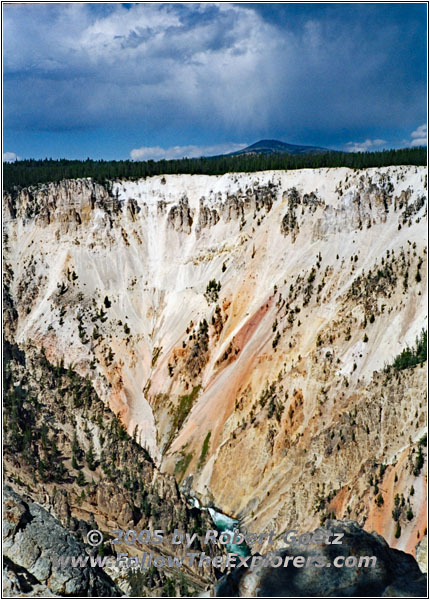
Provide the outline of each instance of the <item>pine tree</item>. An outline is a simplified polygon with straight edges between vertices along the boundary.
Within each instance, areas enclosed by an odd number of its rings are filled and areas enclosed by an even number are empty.
[[[79,472],[75,480],[78,485],[82,487],[86,485],[86,483],[87,483],[84,475],[82,471],[79,471]]]
[[[90,470],[94,471],[96,467],[95,462],[94,454],[93,450],[93,446],[91,445],[87,453],[86,454],[86,459],[88,466]]]

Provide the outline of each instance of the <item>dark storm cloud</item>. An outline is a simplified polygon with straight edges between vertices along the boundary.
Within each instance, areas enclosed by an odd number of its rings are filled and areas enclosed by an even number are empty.
[[[187,4],[91,5],[71,4],[4,5],[5,126],[11,129],[56,131],[107,126],[114,128],[131,127],[137,124],[148,132],[188,127],[211,133],[230,132],[232,139],[245,136],[251,140],[262,132],[274,130],[296,135],[301,131],[314,129],[323,132],[381,127],[409,127],[411,131],[425,120],[425,63],[422,59],[422,38],[425,33],[425,23],[421,26],[414,11],[411,19],[391,17],[389,5],[351,9],[342,16],[342,9],[296,9],[291,6],[228,4]]]

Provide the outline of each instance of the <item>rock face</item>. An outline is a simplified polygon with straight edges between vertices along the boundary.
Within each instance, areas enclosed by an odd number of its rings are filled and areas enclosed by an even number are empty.
[[[100,185],[88,179],[32,187],[5,195],[5,328],[8,339],[24,351],[43,350],[51,366],[61,361],[87,380],[164,473],[186,483],[192,495],[234,517],[250,531],[274,530],[278,534],[291,525],[310,528],[330,517],[353,518],[368,530],[383,534],[391,546],[413,553],[426,528],[426,365],[397,370],[386,368],[408,346],[412,347],[427,325],[426,266],[427,175],[424,167],[402,166],[360,170],[323,169],[202,176],[174,175]],[[96,422],[88,433],[82,428],[80,465],[89,451],[112,472],[111,456],[102,445],[102,427]],[[106,507],[110,504],[102,487],[99,502]],[[136,519],[125,508],[120,514],[122,519]],[[87,482],[94,472],[88,467]]]
[[[36,578],[31,575],[27,570],[22,567],[19,567],[3,556],[3,562],[2,589],[4,597],[51,597],[58,597],[44,585],[39,583]]]
[[[417,544],[416,551],[416,559],[423,573],[427,573],[428,563],[428,553],[427,538],[426,534],[423,539]]]
[[[37,504],[26,502],[6,485],[4,489],[3,539],[4,556],[11,562],[6,563],[7,578],[9,581],[9,588],[14,592],[29,592],[28,587],[35,587],[36,592],[51,592],[55,595],[80,596],[88,597],[97,596],[122,596],[121,592],[109,577],[98,567],[75,568],[70,565],[59,565],[55,563],[55,557],[68,556],[85,556],[85,546],[72,535],[51,515]]]
[[[306,546],[295,543],[273,553],[271,559],[265,554],[269,566],[257,566],[253,569],[242,567],[236,569],[221,579],[213,588],[213,595],[219,597],[420,597],[426,596],[427,584],[426,579],[414,558],[406,553],[391,549],[381,536],[365,532],[353,521],[334,521],[327,521],[323,529],[323,539],[335,540],[334,536],[328,537],[328,531],[344,534],[339,545],[314,544]],[[334,563],[335,557],[344,557],[345,561],[350,556],[351,564],[357,565],[349,568],[345,566],[336,567]],[[376,557],[372,566],[359,566],[360,557]],[[305,557],[294,566],[291,558],[284,567],[286,557]],[[281,563],[279,567],[270,566],[270,559],[274,565]],[[318,555],[318,566],[313,562]]]
[[[85,537],[91,529],[99,529],[104,535],[103,557],[114,562],[119,553],[125,553],[142,558],[145,552],[185,558],[186,548],[182,545],[172,548],[167,534],[177,528],[189,532],[214,528],[209,514],[190,506],[172,475],[160,473],[147,453],[127,433],[111,410],[103,404],[88,382],[74,371],[48,362],[43,354],[29,348],[25,353],[6,342],[4,346],[5,398],[4,478],[14,490],[27,500],[18,502],[13,493],[8,491],[9,521],[20,523],[30,510],[28,494],[36,503],[34,511],[48,511],[70,535],[65,541],[72,546],[65,551],[76,557],[76,540],[82,540],[88,549]],[[181,593],[186,589],[191,596],[202,592],[215,578],[215,569],[208,566],[204,569],[193,567],[184,574],[169,566],[149,569],[145,574],[136,574],[109,563],[100,565],[125,594],[142,596]],[[27,592],[31,595],[52,594],[51,582],[59,596],[68,592],[58,591],[57,578],[41,583],[33,573],[24,545],[31,529],[26,530],[27,537],[16,545],[15,530],[6,524],[5,531],[9,545],[13,545],[13,558],[5,566],[5,585],[12,595]],[[125,543],[110,545],[114,529],[142,531],[160,529],[166,533],[162,544],[143,543],[131,548]],[[49,545],[49,557],[55,552]],[[79,543],[79,557],[83,545]],[[221,552],[214,546],[213,553]]]

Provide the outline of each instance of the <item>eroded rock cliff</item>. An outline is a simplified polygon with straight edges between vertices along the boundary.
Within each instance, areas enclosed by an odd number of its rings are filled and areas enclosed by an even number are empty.
[[[23,349],[42,348],[49,363],[62,361],[86,378],[163,472],[171,474],[204,504],[211,503],[241,520],[243,527],[253,531],[272,529],[278,534],[293,525],[306,529],[330,517],[351,518],[384,535],[390,544],[411,553],[426,531],[425,365],[399,370],[384,368],[426,329],[426,169],[408,166],[361,170],[329,169],[208,176],[168,176],[100,185],[86,179],[39,186],[5,195],[5,292],[7,337]],[[93,447],[99,461],[104,446]]]

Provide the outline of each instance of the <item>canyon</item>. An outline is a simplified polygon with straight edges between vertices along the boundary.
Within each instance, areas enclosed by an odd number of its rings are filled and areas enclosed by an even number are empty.
[[[363,169],[332,168],[211,175],[164,175],[144,179],[97,182],[88,178],[50,183],[4,192],[4,326],[17,383],[43,397],[42,379],[52,382],[45,408],[59,426],[58,444],[72,473],[73,430],[67,421],[60,426],[62,409],[70,416],[74,411],[72,400],[60,410],[60,390],[77,386],[77,399],[88,390],[102,402],[87,432],[85,422],[89,408],[75,400],[77,432],[82,452],[98,463],[93,476],[85,465],[86,477],[101,487],[109,465],[105,444],[110,442],[97,419],[110,419],[120,433],[127,431],[134,444],[122,461],[137,480],[141,476],[154,495],[171,504],[165,524],[183,518],[200,527],[185,500],[191,497],[238,520],[243,532],[275,531],[277,549],[282,547],[282,533],[291,528],[306,532],[330,519],[357,521],[366,531],[380,533],[393,548],[415,555],[417,544],[427,537],[426,362],[396,369],[392,363],[406,348],[415,349],[427,329],[427,173],[425,167],[399,166]],[[6,451],[7,481],[17,491],[35,495],[40,504],[52,504],[41,491],[45,484],[39,473],[30,487],[31,471]],[[76,513],[85,520],[94,505],[88,495],[78,507],[76,485],[69,483]],[[19,352],[40,376],[29,386]],[[202,582],[190,573],[195,591],[202,591],[214,575],[208,572]],[[113,508],[99,513],[104,527],[113,520]],[[133,521],[132,513],[122,516],[124,525]],[[266,553],[267,544],[252,549]]]

